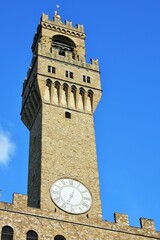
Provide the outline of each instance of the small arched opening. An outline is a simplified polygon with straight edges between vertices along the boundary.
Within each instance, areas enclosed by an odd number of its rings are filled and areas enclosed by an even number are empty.
[[[65,56],[66,54],[66,52],[68,52],[72,53],[72,57],[74,57],[74,51],[76,47],[75,43],[69,38],[61,35],[55,35],[52,39],[52,46],[54,49],[58,49],[59,56],[60,55]]]
[[[66,238],[64,236],[60,235],[56,235],[54,238],[54,240],[66,240]]]
[[[38,240],[38,235],[35,231],[31,230],[27,232],[27,240]]]
[[[12,227],[8,226],[4,226],[2,229],[1,236],[1,240],[13,240],[13,231]]]

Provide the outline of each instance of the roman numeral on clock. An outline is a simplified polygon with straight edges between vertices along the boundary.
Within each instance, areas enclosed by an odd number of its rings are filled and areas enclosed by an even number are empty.
[[[66,210],[67,206],[64,202],[61,207],[65,210]]]
[[[83,206],[88,209],[89,205],[84,202],[83,201],[82,206]]]
[[[90,197],[84,197],[84,200],[89,201],[91,200]]]
[[[72,186],[73,186],[73,180],[71,178],[69,181],[69,185]]]
[[[54,191],[56,190],[52,191],[52,194],[57,194],[55,195],[59,194],[59,191]]]
[[[58,203],[58,201],[59,203],[61,199],[59,198],[61,197],[56,197],[55,199],[54,197],[54,201]]]

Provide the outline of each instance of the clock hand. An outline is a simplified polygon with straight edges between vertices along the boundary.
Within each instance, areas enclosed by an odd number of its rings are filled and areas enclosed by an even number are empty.
[[[75,191],[74,189],[70,195],[69,199],[67,201],[69,204],[70,202],[73,197],[73,195]]]
[[[72,198],[75,191],[74,189],[70,196]]]

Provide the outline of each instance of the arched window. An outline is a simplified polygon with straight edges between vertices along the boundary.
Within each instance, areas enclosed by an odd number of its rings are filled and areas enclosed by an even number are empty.
[[[55,240],[66,240],[66,238],[61,235],[56,235],[54,239]]]
[[[31,230],[27,232],[27,240],[38,240],[38,236],[36,232]]]
[[[1,239],[2,240],[13,240],[13,229],[9,226],[5,226],[2,228]]]
[[[69,38],[61,35],[55,35],[52,39],[52,46],[54,49],[58,49],[59,53],[59,55],[65,56],[65,52],[69,52],[73,53],[75,48],[76,48],[76,46],[74,42]]]

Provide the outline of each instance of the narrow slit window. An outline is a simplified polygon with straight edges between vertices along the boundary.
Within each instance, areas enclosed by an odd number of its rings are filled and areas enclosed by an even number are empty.
[[[70,78],[74,79],[73,78],[73,72],[70,72]]]
[[[90,77],[88,75],[87,78],[87,83],[91,83]]]
[[[55,67],[52,67],[52,73],[56,74],[55,73]]]
[[[48,72],[51,72],[51,66],[48,66]]]
[[[69,72],[67,70],[66,72],[66,76],[68,79],[69,76]]]

